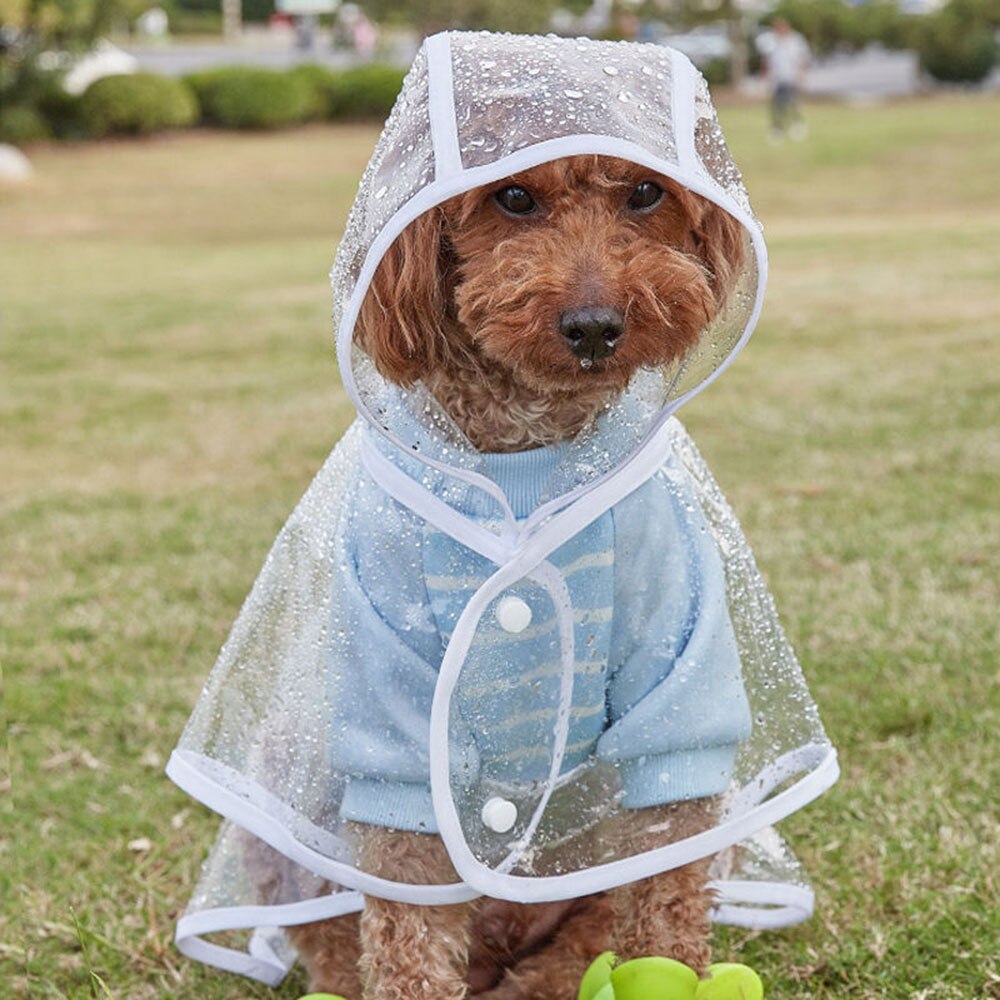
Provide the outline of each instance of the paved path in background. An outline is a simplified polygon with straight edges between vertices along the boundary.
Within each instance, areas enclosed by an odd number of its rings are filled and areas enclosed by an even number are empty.
[[[853,55],[831,57],[810,67],[803,88],[806,93],[817,96],[833,96],[849,100],[882,100],[914,94],[920,87],[920,72],[916,53],[883,51],[871,49]]]
[[[334,68],[343,68],[358,62],[353,53],[343,50],[332,50],[327,32],[318,33],[313,47],[305,50],[296,48],[292,32],[275,32],[264,29],[247,29],[239,42],[230,43],[216,42],[196,43],[180,42],[140,45],[127,45],[122,47],[137,59],[142,70],[173,76],[218,66],[233,65],[247,65],[280,70],[290,68],[303,63],[319,64]],[[401,44],[399,52],[392,52],[386,60],[405,68],[412,60],[417,46]]]
[[[248,30],[240,42],[232,44],[215,43],[195,44],[181,42],[162,45],[129,46],[125,49],[136,57],[142,69],[167,75],[178,75],[214,66],[239,64],[285,70],[300,63],[317,63],[340,69],[354,63],[354,56],[350,52],[332,50],[326,35],[319,35],[312,50],[296,50],[293,37],[262,30]],[[912,95],[922,88],[916,53],[886,51],[873,48],[860,53],[836,56],[814,63],[808,71],[804,89],[808,95],[860,102],[879,101]],[[399,52],[388,60],[404,67],[410,64],[415,47],[401,43]],[[745,90],[749,94],[764,95],[766,87],[761,80],[748,80]],[[987,89],[1000,90],[1000,72],[994,74]]]
[[[302,63],[320,64],[335,68],[342,68],[352,64],[353,58],[350,53],[332,50],[327,46],[316,45],[312,50],[297,50],[290,39],[286,44],[263,46],[215,44],[186,45],[182,44],[156,47],[125,47],[127,51],[137,59],[142,70],[170,76],[177,76],[198,70],[227,65],[246,65],[279,70],[287,69]]]

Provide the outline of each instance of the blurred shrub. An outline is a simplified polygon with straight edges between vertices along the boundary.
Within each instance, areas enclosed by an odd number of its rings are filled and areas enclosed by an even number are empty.
[[[329,117],[336,119],[369,119],[384,120],[390,111],[401,88],[404,75],[402,70],[383,65],[371,64],[349,69],[337,75],[330,97]]]
[[[306,63],[286,72],[239,66],[215,68],[191,74],[181,80],[144,73],[107,77],[93,83],[81,98],[74,97],[63,91],[58,74],[32,76],[31,86],[3,92],[2,129],[9,142],[26,142],[50,137],[69,138],[99,137],[110,134],[145,134],[164,129],[188,126],[199,121],[227,128],[264,129],[281,127],[305,121],[385,119],[402,85],[403,71],[373,63],[341,72]]]
[[[223,20],[220,7],[217,3],[213,9],[205,10],[193,10],[186,7],[178,7],[164,3],[160,5],[167,11],[169,20],[169,31],[172,36],[199,35],[205,36],[210,35],[219,36],[223,31]]]
[[[311,95],[307,115],[308,120],[322,121],[331,117],[331,110],[333,95],[337,87],[340,74],[325,67],[314,64],[301,64],[289,71],[289,75],[298,79],[308,88]]]
[[[252,67],[223,67],[188,75],[185,80],[195,92],[204,122],[230,128],[251,129],[267,129],[287,126],[308,119],[315,100],[312,89],[301,76]]]
[[[117,133],[132,134],[147,134],[157,131],[191,125],[198,119],[197,103],[190,89],[182,80],[145,73],[103,77],[91,84],[80,98],[79,116],[87,132],[96,137]]]
[[[88,137],[88,128],[81,115],[81,97],[67,93],[64,89],[59,78],[53,75],[36,94],[34,106],[46,121],[54,136],[61,139],[82,139]]]
[[[209,23],[213,20],[221,26],[221,10],[219,0],[167,0],[161,4],[170,16],[170,29],[172,33],[187,30],[191,27]],[[244,22],[266,22],[275,9],[273,0],[241,0],[242,18]]]
[[[709,85],[713,87],[727,85],[732,82],[733,66],[731,59],[727,57],[716,57],[699,64],[698,68],[705,78]],[[760,73],[762,68],[762,58],[753,38],[748,38],[746,44],[746,71],[752,75]]]
[[[859,50],[874,43],[889,49],[901,50],[914,48],[918,42],[921,18],[904,12],[894,0],[872,0],[872,2],[851,6],[844,20],[845,45],[852,50]]]
[[[730,83],[732,76],[730,59],[717,57],[704,62],[699,68],[702,74],[710,86],[724,85]]]
[[[988,25],[995,29],[1000,27],[1000,0],[949,0],[946,9],[954,16],[965,20],[966,24],[973,22],[980,25]]]
[[[370,64],[338,72],[314,64],[302,64],[284,73],[247,67],[223,67],[195,73],[185,78],[197,95],[205,122],[225,127],[248,128],[271,128],[309,120],[350,119],[384,119],[390,110],[402,85],[403,71],[392,67]]]
[[[0,142],[18,145],[51,138],[52,133],[45,119],[34,109],[22,106],[13,106],[0,109]]]
[[[367,15],[379,23],[409,24],[422,36],[447,28],[458,29],[505,31],[520,33],[543,33],[550,30],[552,12],[557,7],[567,7],[580,14],[591,5],[585,0],[460,0],[366,0],[363,6]]]
[[[986,20],[970,20],[950,4],[928,19],[919,42],[920,66],[936,80],[952,83],[978,83],[985,79],[998,63],[998,47],[994,27]]]
[[[921,18],[906,13],[892,0],[872,0],[868,3],[852,5],[839,0],[778,0],[767,19],[782,17],[804,36],[815,54],[822,56],[838,50],[858,50],[875,43],[891,49],[909,48],[915,46],[918,37]]]

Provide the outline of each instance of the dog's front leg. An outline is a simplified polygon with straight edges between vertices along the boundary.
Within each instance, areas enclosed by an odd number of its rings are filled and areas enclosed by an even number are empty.
[[[369,896],[361,918],[361,969],[365,1000],[463,1000],[467,995],[467,974],[472,904],[426,906],[400,903]],[[365,871],[396,881],[418,884],[453,882],[457,878],[443,842],[436,836],[359,825],[362,867]]]
[[[686,963],[701,974],[710,962],[710,914],[713,898],[708,882],[710,859],[703,859],[618,888],[614,893],[616,910],[615,929],[615,947],[621,958],[661,955]],[[702,799],[622,812],[616,834],[626,841],[631,853],[638,853],[700,833],[714,824],[718,804],[716,799]]]
[[[616,894],[616,950],[622,958],[662,955],[687,964],[700,974],[706,969],[711,959],[710,934],[710,911],[714,896],[708,888],[708,860],[702,860],[677,869],[661,873],[618,890]]]
[[[573,1000],[578,994],[580,979],[593,959],[611,946],[611,931],[614,915],[612,899],[607,892],[575,900],[550,939],[507,971],[499,984],[477,996],[477,1000]]]
[[[359,951],[359,922],[357,914],[348,914],[340,917],[286,928],[287,933],[309,975],[309,988],[314,991],[324,991],[344,996],[349,1000],[361,1000],[361,989],[358,971]]]

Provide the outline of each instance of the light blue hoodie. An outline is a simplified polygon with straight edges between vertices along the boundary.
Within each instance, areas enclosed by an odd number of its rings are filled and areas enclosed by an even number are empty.
[[[750,714],[727,605],[724,576],[716,545],[693,498],[687,495],[668,458],[659,472],[548,557],[563,574],[573,601],[576,657],[571,718],[563,775],[592,756],[616,763],[623,787],[623,805],[632,808],[720,794],[729,786],[737,745],[751,733]],[[335,713],[331,749],[335,771],[349,776],[340,812],[343,819],[414,831],[437,832],[430,792],[428,754],[430,709],[444,649],[466,602],[497,567],[399,504],[362,471],[357,482],[346,528],[344,619],[352,624],[349,641],[356,670],[332,679],[330,701]],[[527,581],[509,590],[531,608],[531,625],[516,634],[502,629],[491,607],[479,625],[476,682],[456,691],[458,711],[472,720],[464,757],[485,776],[502,781],[531,781],[545,776],[555,716],[553,690],[558,685],[557,628],[551,600],[542,588]],[[565,450],[556,446],[516,453],[483,456],[491,478],[504,490],[518,519],[533,512]],[[484,522],[491,514],[482,494],[471,488],[460,498],[450,484],[448,504]],[[405,468],[417,466],[367,429],[373,443]]]

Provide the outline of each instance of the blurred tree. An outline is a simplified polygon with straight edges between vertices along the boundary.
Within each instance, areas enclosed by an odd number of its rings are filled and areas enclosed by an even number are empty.
[[[15,29],[21,34],[44,41],[47,45],[70,51],[79,51],[91,47],[96,39],[108,33],[111,28],[128,22],[151,5],[150,0],[0,0],[0,23]]]
[[[918,44],[921,67],[937,80],[948,83],[977,84],[983,81],[1000,61],[1000,49],[996,36],[1000,21],[1000,0],[952,0],[924,21]]]
[[[185,25],[204,25],[204,31],[211,33],[213,24],[217,33],[223,11],[223,0],[160,0],[160,4],[170,15],[172,31],[175,24],[180,24],[182,33]],[[240,23],[254,22],[259,23],[266,23],[275,10],[274,0],[241,0]]]
[[[367,14],[378,21],[393,21],[411,24],[422,34],[428,34],[448,28],[498,30],[532,33],[543,33],[549,30],[552,12],[560,5],[556,0],[368,0],[364,5]]]
[[[948,12],[947,16],[955,17],[959,22],[968,24],[983,25],[995,28],[1000,28],[1000,0],[951,0],[945,6],[944,10]]]
[[[655,11],[662,17],[666,17],[674,28],[687,29],[718,22],[723,22],[730,44],[728,73],[723,74],[731,82],[738,84],[747,75],[749,63],[749,38],[757,19],[753,9],[758,5],[749,0],[657,0],[647,0],[639,8],[641,14],[650,15]]]
[[[87,51],[114,26],[125,25],[150,5],[149,0],[0,0],[0,22],[5,27],[4,43],[0,48],[0,107],[45,110],[47,118],[49,106],[63,105],[59,79],[68,66],[68,57]]]
[[[849,4],[841,0],[778,0],[767,18],[782,17],[806,38],[814,52],[819,55],[826,55],[839,49],[858,50],[872,43],[877,43],[892,49],[910,48],[916,45],[922,19],[918,16],[905,13],[894,0],[875,0],[862,4]],[[984,0],[992,3],[1000,0]]]

